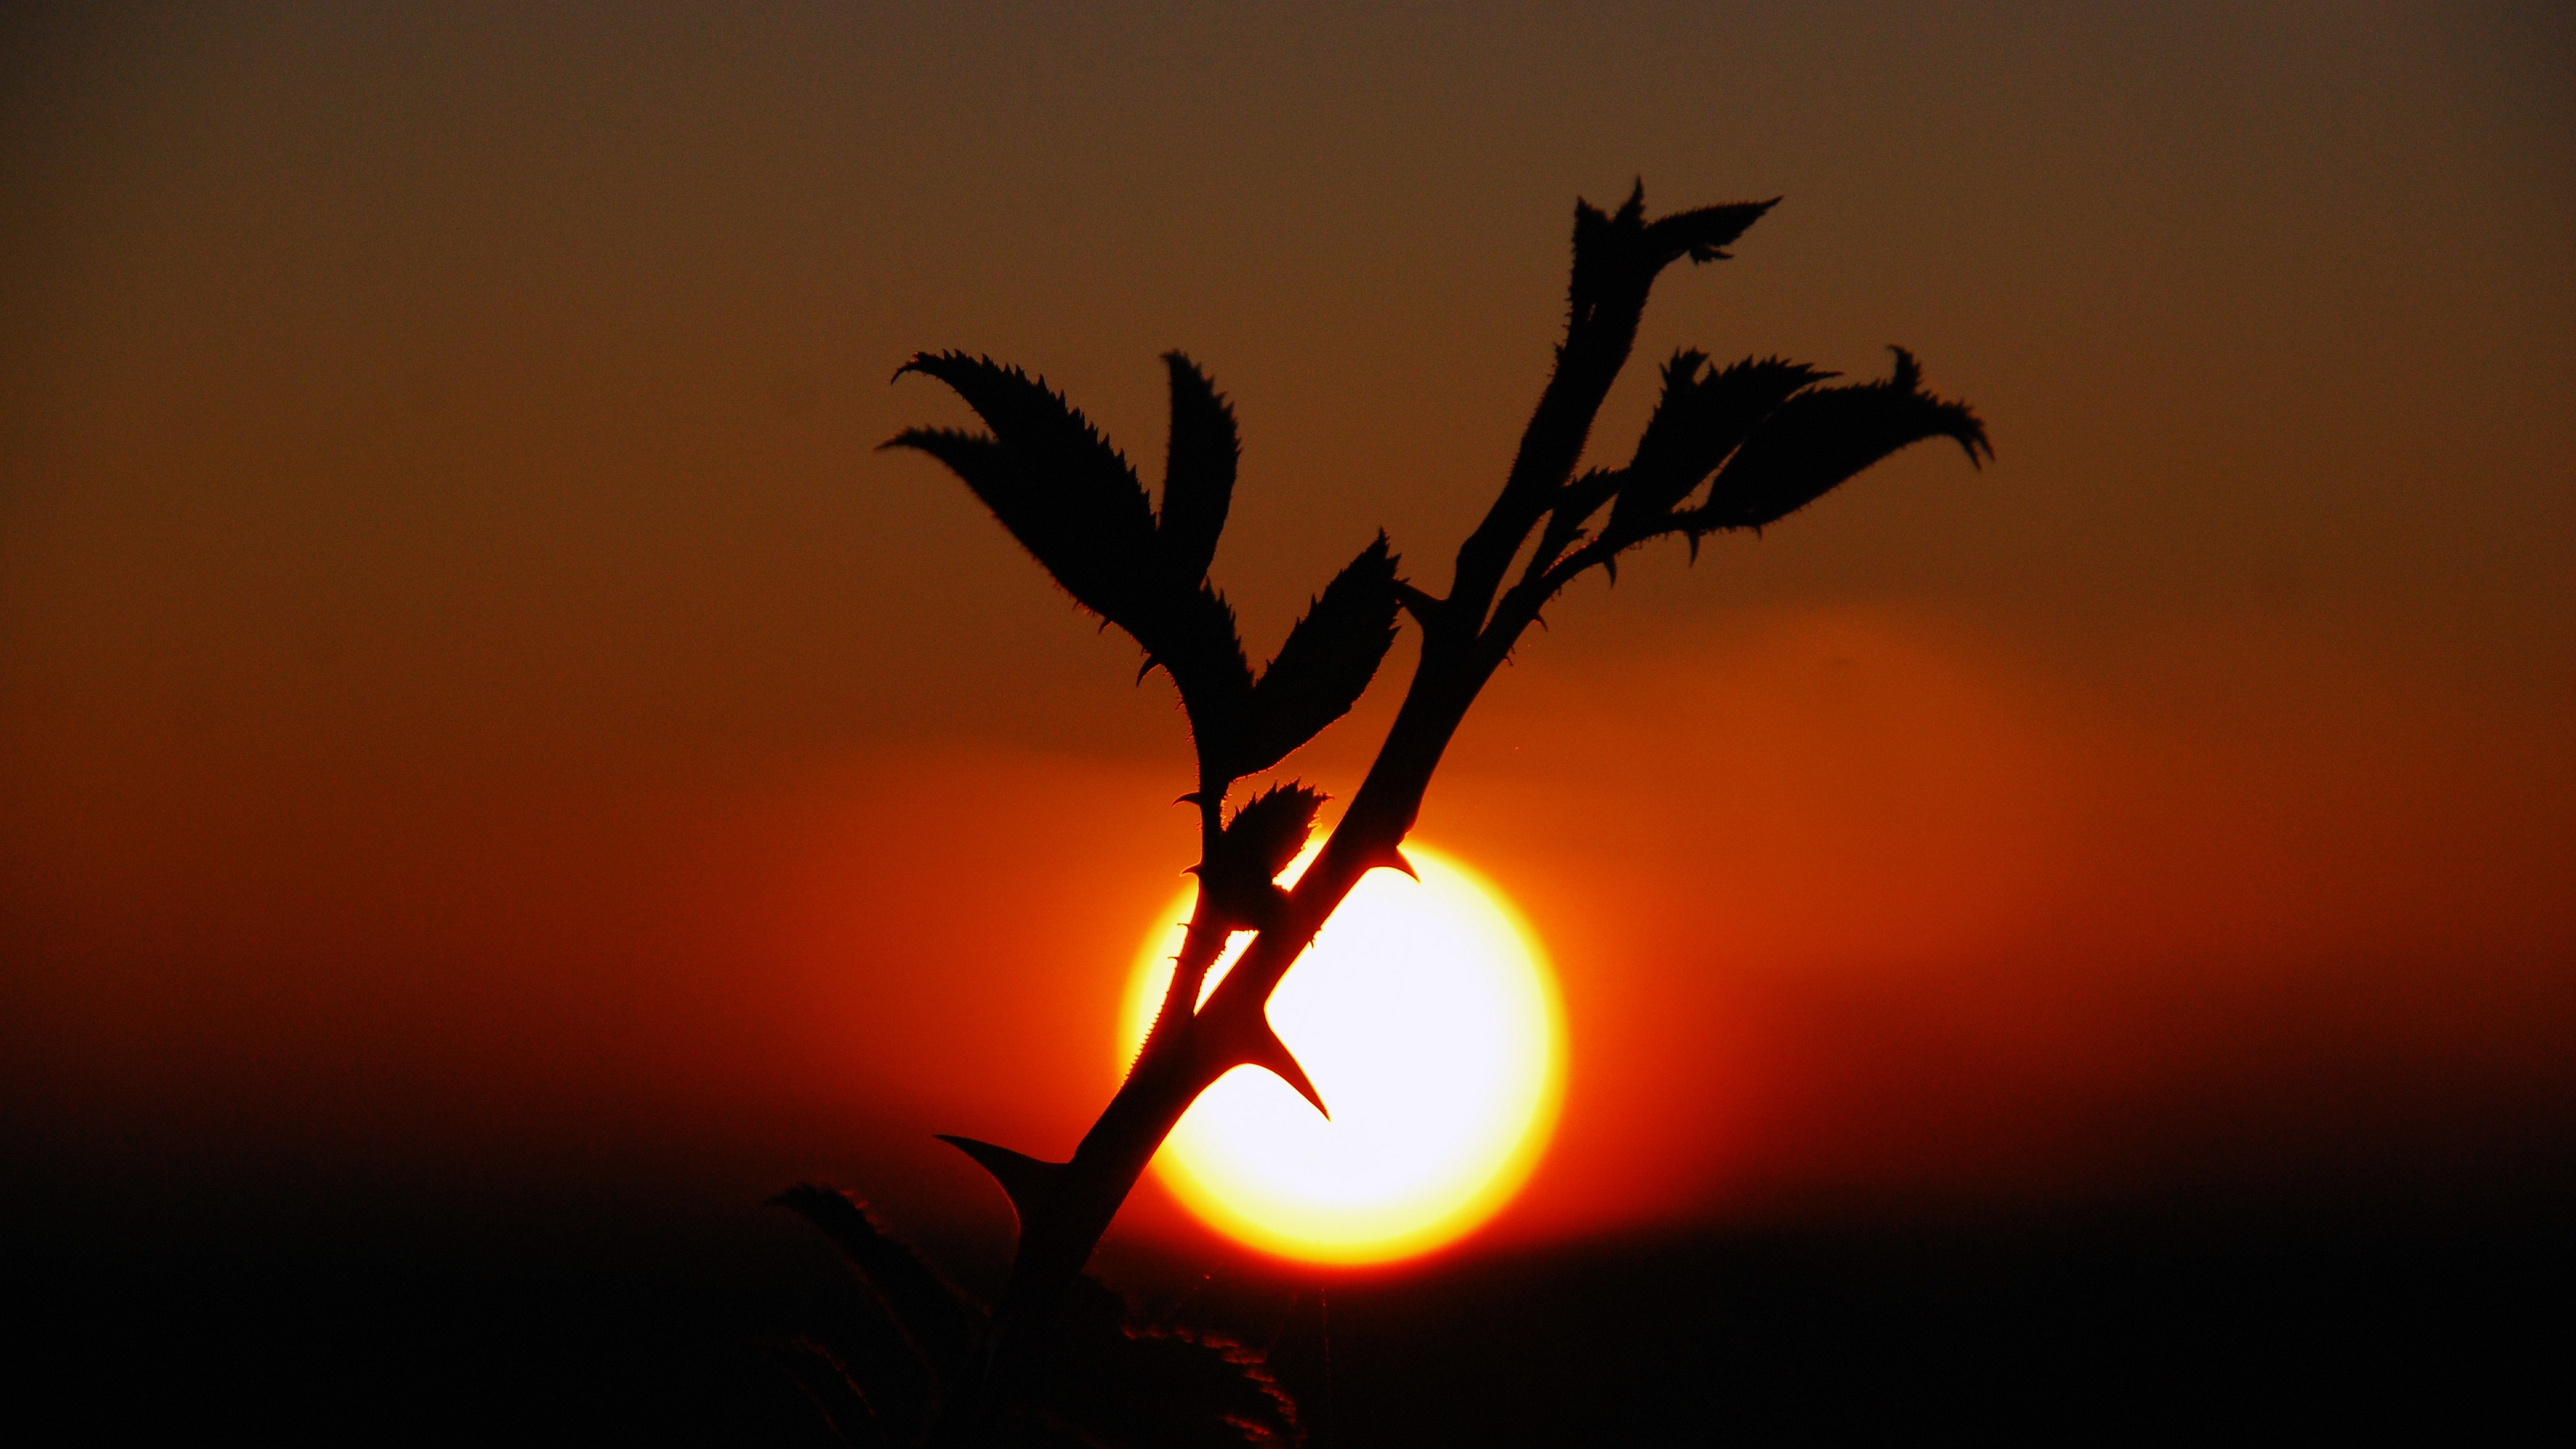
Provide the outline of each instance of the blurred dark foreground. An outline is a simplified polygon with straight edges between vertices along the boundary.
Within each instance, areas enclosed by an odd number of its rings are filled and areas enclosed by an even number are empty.
[[[1107,1266],[1146,1318],[1193,1324],[1268,1350],[1316,1446],[1886,1442],[1944,1432],[2061,1444],[2470,1427],[2486,1442],[2567,1442],[2576,1425],[2569,1242],[2555,1213],[2519,1213],[2508,1223],[2091,1222],[1941,1229],[1715,1233],[1453,1259],[1404,1273],[1334,1279],[1217,1258],[1186,1264],[1129,1244]],[[777,1347],[862,1310],[855,1283],[803,1222],[748,1203],[691,1217],[596,1207],[540,1221],[375,1212],[331,1222],[217,1220],[186,1200],[129,1202],[80,1222],[27,1211],[23,1195],[7,1224],[5,1439],[31,1445],[250,1434],[273,1441],[833,1444]],[[999,1264],[985,1260],[958,1276],[983,1292]]]

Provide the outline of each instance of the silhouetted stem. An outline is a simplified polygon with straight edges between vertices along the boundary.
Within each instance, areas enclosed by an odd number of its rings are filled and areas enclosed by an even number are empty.
[[[1453,586],[1445,599],[1403,584],[1398,596],[1423,629],[1423,645],[1407,695],[1371,768],[1314,862],[1202,1005],[1197,994],[1229,934],[1203,889],[1157,1020],[1128,1075],[1039,1205],[1025,1212],[1009,1285],[993,1322],[980,1405],[987,1414],[1011,1397],[1038,1321],[1082,1268],[1157,1149],[1199,1095],[1229,1070],[1254,1062],[1269,1033],[1265,1009],[1277,984],[1368,870],[1404,866],[1398,849],[1416,820],[1431,777],[1470,705],[1551,592],[1527,577],[1495,608],[1496,595],[1511,562],[1565,491],[1599,408],[1628,357],[1658,263],[1607,276],[1590,305],[1576,309],[1503,491],[1484,520],[1459,549]],[[1201,782],[1204,839],[1214,843],[1224,781]]]
[[[1398,848],[1415,822],[1430,779],[1467,709],[1509,644],[1461,625],[1453,604],[1430,630],[1406,698],[1372,768],[1313,864],[1288,894],[1284,917],[1257,933],[1242,956],[1194,1011],[1200,985],[1225,943],[1203,891],[1154,1027],[1117,1093],[1079,1145],[1042,1207],[1024,1219],[1009,1286],[995,1319],[984,1392],[987,1406],[1008,1397],[1038,1317],[1081,1269],[1160,1145],[1197,1097],[1226,1072],[1253,1061],[1257,1043],[1267,1035],[1266,1006],[1278,982],[1369,869],[1402,864]]]
[[[1258,1064],[1326,1107],[1266,1018],[1273,991],[1368,870],[1409,867],[1399,849],[1416,822],[1431,779],[1471,705],[1549,600],[1583,571],[1653,537],[1762,525],[1804,505],[1892,450],[1937,435],[1991,454],[1973,411],[1921,392],[1919,369],[1902,349],[1888,382],[1810,391],[1823,372],[1777,361],[1747,363],[1759,386],[1782,385],[1756,435],[1672,400],[1744,375],[1699,379],[1704,354],[1684,352],[1667,372],[1667,397],[1627,467],[1574,476],[1596,415],[1628,358],[1656,275],[1680,257],[1710,261],[1773,203],[1707,207],[1645,222],[1641,186],[1614,215],[1578,204],[1567,332],[1499,497],[1458,551],[1449,593],[1437,597],[1397,577],[1383,535],[1331,584],[1257,683],[1250,678],[1227,607],[1205,584],[1206,549],[1187,557],[1205,624],[1226,637],[1203,672],[1154,627],[1126,622],[1182,689],[1199,750],[1200,888],[1159,1012],[1122,1084],[1066,1163],[1048,1164],[987,1143],[950,1138],[996,1176],[1021,1217],[1011,1279],[985,1338],[982,1373],[969,1400],[948,1402],[940,1439],[1007,1437],[1001,1411],[1020,1399],[1049,1321],[1156,1151],[1199,1095],[1233,1068]],[[1423,638],[1412,681],[1373,763],[1312,864],[1289,890],[1274,879],[1322,799],[1302,786],[1275,788],[1227,820],[1223,805],[1241,767],[1278,759],[1347,709],[1383,660],[1398,607],[1415,619]],[[993,462],[1005,443],[946,431],[912,430],[895,440],[947,461],[1077,598],[1109,618],[1124,600],[1141,544],[1091,560],[1025,492],[1026,478]],[[1081,424],[1063,400],[1016,372],[954,353],[908,364],[952,382],[997,429],[1009,431],[973,388]],[[1227,482],[1203,483],[1200,515],[1173,512],[1174,471],[1148,540],[1168,539],[1177,515],[1210,549]],[[1101,495],[1105,507],[1143,528],[1147,501],[1131,474]],[[1232,424],[1202,376],[1189,371],[1227,456],[1220,473],[1231,480]],[[1346,689],[1308,679],[1337,638],[1347,645]],[[1253,932],[1241,957],[1211,989],[1206,979],[1236,930]],[[1711,500],[1677,513],[1685,494],[1712,475]],[[1525,549],[1529,557],[1508,591],[1503,583]],[[1187,401],[1176,380],[1175,437]],[[1674,462],[1706,451],[1695,474]],[[1724,507],[1714,497],[1744,468]],[[1124,460],[1108,452],[1109,473],[1127,474]]]
[[[1650,275],[1630,288],[1622,288],[1614,304],[1573,316],[1554,371],[1525,433],[1505,488],[1482,523],[1461,547],[1450,603],[1471,609],[1471,626],[1482,630],[1486,613],[1511,562],[1573,472],[1597,413],[1628,358],[1652,279]]]

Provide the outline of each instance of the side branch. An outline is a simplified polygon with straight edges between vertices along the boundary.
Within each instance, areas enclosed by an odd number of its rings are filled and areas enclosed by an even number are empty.
[[[1503,489],[1488,514],[1459,550],[1451,607],[1464,610],[1479,631],[1513,556],[1557,499],[1580,456],[1600,407],[1627,358],[1652,285],[1663,269],[1686,255],[1699,263],[1726,257],[1723,249],[1777,202],[1746,203],[1698,209],[1646,222],[1641,182],[1614,215],[1578,202],[1566,338],[1524,435]]]
[[[1914,359],[1901,349],[1886,380],[1826,387],[1827,372],[1769,357],[1717,368],[1688,348],[1665,365],[1663,394],[1629,462],[1575,475],[1604,399],[1628,360],[1653,283],[1676,260],[1710,261],[1775,203],[1741,203],[1646,220],[1641,186],[1613,214],[1577,203],[1566,333],[1498,497],[1460,548],[1445,598],[1405,581],[1382,533],[1323,589],[1264,669],[1253,671],[1231,608],[1206,574],[1230,503],[1238,452],[1231,410],[1194,363],[1169,356],[1174,418],[1159,506],[1118,451],[1044,381],[963,353],[918,356],[907,368],[948,382],[993,429],[990,435],[914,429],[893,440],[945,462],[1080,604],[1127,630],[1180,693],[1198,755],[1199,892],[1157,1016],[1124,1081],[1066,1163],[1044,1163],[977,1141],[950,1139],[1003,1182],[1021,1222],[1010,1282],[992,1324],[973,1408],[985,1429],[1027,1382],[1043,1319],[1078,1274],[1160,1144],[1207,1086],[1242,1064],[1273,1070],[1321,1110],[1327,1105],[1268,1024],[1273,991],[1368,870],[1398,868],[1433,774],[1474,700],[1548,602],[1585,571],[1654,538],[1766,527],[1897,450],[1934,436],[1952,438],[1974,463],[1992,452],[1972,410],[1924,391]],[[1311,831],[1323,795],[1300,782],[1277,782],[1227,815],[1227,793],[1273,768],[1354,706],[1384,660],[1403,612],[1423,631],[1412,678],[1376,758],[1310,867],[1292,888],[1276,883]],[[1241,957],[1211,990],[1206,979],[1237,932],[1251,933]]]

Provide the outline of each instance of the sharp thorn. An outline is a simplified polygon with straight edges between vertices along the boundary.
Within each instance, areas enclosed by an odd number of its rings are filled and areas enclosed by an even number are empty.
[[[961,1136],[936,1133],[940,1139],[964,1152],[992,1176],[1010,1199],[1016,1216],[1024,1230],[1043,1208],[1066,1164],[1045,1162],[1007,1148]]]
[[[1399,871],[1418,883],[1420,879],[1418,872],[1411,861],[1403,853],[1400,849],[1390,849],[1392,859],[1388,866]]]
[[[1245,1059],[1277,1075],[1329,1120],[1330,1114],[1319,1094],[1302,1067],[1265,1019],[1260,1023]]]

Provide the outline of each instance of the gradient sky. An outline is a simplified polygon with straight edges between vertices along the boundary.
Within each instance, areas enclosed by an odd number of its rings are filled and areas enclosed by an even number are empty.
[[[2548,6],[1306,6],[187,7],[12,12],[0,78],[0,1121],[22,1150],[122,1181],[220,1186],[268,1172],[420,1185],[635,1157],[760,1193],[778,1172],[822,1170],[924,1218],[984,1192],[924,1134],[956,1130],[1059,1156],[1104,1100],[1121,971],[1191,854],[1184,735],[1167,686],[1076,613],[949,476],[874,445],[907,424],[965,421],[941,388],[886,377],[915,348],[982,350],[1045,373],[1153,472],[1162,444],[1161,350],[1186,348],[1236,401],[1245,470],[1217,571],[1264,656],[1312,591],[1379,526],[1431,586],[1499,482],[1560,328],[1570,206],[1645,182],[1655,207],[1785,196],[1722,265],[1667,274],[1597,446],[1624,452],[1646,410],[1648,365],[1685,343],[1876,374],[1897,342],[1989,421],[1998,462],[1914,451],[1763,536],[1643,555],[1574,589],[1488,692],[1433,789],[1420,831],[1510,888],[1565,972],[1574,1053],[1560,1144],[1499,1234],[1544,1239],[1649,1225],[2174,1199],[2476,1201],[2543,1170],[2576,1130],[2576,30]],[[1289,767],[1346,794],[1392,708],[1409,641],[1368,703]]]

